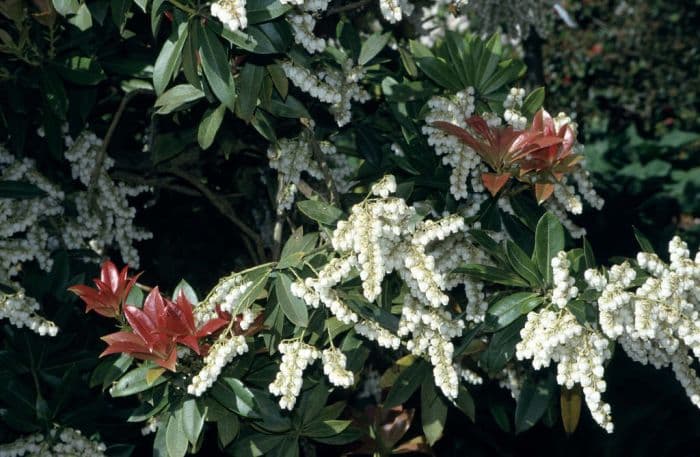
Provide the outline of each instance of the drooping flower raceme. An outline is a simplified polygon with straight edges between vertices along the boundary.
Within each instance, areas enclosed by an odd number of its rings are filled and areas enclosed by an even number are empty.
[[[269,389],[272,394],[280,397],[279,404],[281,408],[291,410],[295,404],[303,383],[303,372],[314,360],[318,359],[321,355],[320,351],[314,347],[297,340],[287,342],[283,342],[279,344],[278,349],[282,355],[282,359],[279,370],[273,382],[269,385]]]
[[[106,446],[102,443],[88,439],[77,429],[53,427],[48,434],[37,433],[22,437],[12,443],[0,445],[0,456],[7,457],[38,456],[71,457],[77,456],[86,457],[105,457]]]
[[[238,30],[247,28],[246,0],[217,0],[211,4],[210,10],[212,15],[220,20],[225,26],[231,30]]]

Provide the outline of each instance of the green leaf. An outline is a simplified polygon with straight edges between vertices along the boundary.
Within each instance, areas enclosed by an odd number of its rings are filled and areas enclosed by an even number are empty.
[[[578,322],[582,325],[597,324],[598,314],[592,304],[587,302],[583,300],[573,300],[568,303],[567,307],[576,318]]]
[[[67,59],[59,65],[56,66],[58,73],[65,79],[76,84],[83,85],[95,85],[104,80],[106,76],[103,70],[94,58],[79,56],[74,56]]]
[[[195,87],[188,84],[181,84],[173,87],[164,93],[156,100],[155,105],[158,114],[168,114],[176,110],[184,105],[192,102],[204,97],[204,93]]]
[[[468,232],[469,234],[480,247],[485,250],[485,252],[494,258],[500,260],[505,264],[507,259],[503,248],[486,232],[482,230],[474,229]]]
[[[317,222],[324,225],[332,225],[344,214],[341,210],[329,204],[314,200],[306,200],[297,203],[297,207],[304,215]]]
[[[502,53],[501,37],[498,33],[494,33],[486,43],[481,46],[481,51],[474,77],[477,82],[477,87],[482,88],[486,87],[501,59]]]
[[[202,68],[208,82],[217,98],[233,112],[235,110],[236,90],[234,81],[229,64],[227,52],[219,40],[216,34],[207,27],[202,27],[198,34],[199,40],[199,50],[202,62]]]
[[[168,39],[163,45],[154,65],[153,76],[153,84],[156,94],[160,95],[167,87],[175,74],[181,60],[182,51],[188,36],[188,27],[186,22],[183,22],[174,27]]]
[[[123,354],[118,357],[110,357],[101,361],[94,370],[89,381],[89,387],[95,387],[101,384],[103,389],[106,389],[115,380],[124,374],[131,365],[133,358],[126,354]]]
[[[192,287],[188,282],[183,279],[181,279],[174,290],[172,295],[172,299],[176,300],[181,291],[185,296],[193,305],[198,305],[199,301],[196,293]]]
[[[81,31],[87,30],[92,27],[92,17],[86,3],[82,3],[78,9],[75,15],[68,20],[69,23],[77,27]]]
[[[655,253],[653,245],[647,237],[643,233],[633,226],[632,228],[634,233],[635,238],[643,252],[651,253]]]
[[[222,447],[226,447],[235,439],[239,432],[240,428],[240,423],[238,417],[232,414],[229,414],[216,421],[218,438],[219,442]]]
[[[528,378],[524,382],[517,404],[515,412],[515,429],[516,433],[520,433],[529,429],[541,418],[548,406],[552,393],[551,389],[548,386],[546,380],[536,383]]]
[[[251,390],[243,384],[243,382],[238,379],[230,377],[220,378],[223,384],[228,387],[233,394],[229,396],[228,403],[224,405],[240,415],[246,417],[258,417],[256,410],[256,403],[255,398]]]
[[[251,63],[246,63],[242,69],[239,78],[239,84],[240,94],[238,97],[236,107],[237,107],[236,114],[240,118],[246,122],[250,122],[256,107],[265,72],[265,68]]]
[[[28,182],[7,180],[0,181],[0,198],[5,199],[30,199],[42,197],[48,195],[42,189]]]
[[[292,282],[288,275],[280,272],[275,282],[275,290],[278,301],[284,314],[292,323],[298,327],[308,327],[308,310],[305,302],[291,293],[290,289]]]
[[[495,330],[499,330],[507,326],[520,317],[528,313],[544,302],[544,299],[536,293],[528,292],[518,292],[498,299],[488,310],[486,320],[490,329]]]
[[[206,416],[206,408],[195,399],[193,398],[189,398],[183,402],[182,409],[182,426],[184,433],[188,440],[192,445],[196,445],[203,427]]]
[[[465,274],[476,279],[492,283],[515,287],[529,287],[528,283],[518,275],[506,270],[499,268],[485,265],[473,264],[465,264],[455,269],[452,273]]]
[[[147,11],[147,7],[150,0],[134,0],[134,3],[141,9],[143,13],[146,13]]]
[[[310,116],[305,106],[297,99],[291,95],[288,95],[286,99],[282,101],[273,98],[270,102],[268,109],[270,113],[278,117],[283,117],[295,119],[304,117],[309,118]]]
[[[166,447],[170,457],[183,457],[187,451],[188,441],[184,432],[181,421],[181,411],[177,411],[176,413],[171,415],[167,425],[166,434]]]
[[[57,13],[63,16],[66,16],[70,14],[76,14],[80,6],[79,0],[53,0],[53,5]]]
[[[122,34],[126,24],[130,7],[133,0],[111,0],[111,5],[112,17],[115,24]]]
[[[248,0],[246,4],[246,15],[249,24],[256,24],[269,21],[283,15],[291,9],[293,5],[287,4],[283,4],[278,0]]]
[[[596,263],[595,256],[593,252],[591,244],[588,241],[586,237],[583,237],[583,245],[585,264],[587,269],[596,267]]]
[[[386,45],[392,33],[387,33],[381,34],[377,32],[368,37],[367,39],[362,45],[358,61],[358,65],[363,66],[373,59]]]
[[[474,401],[468,389],[464,386],[460,384],[458,393],[458,397],[455,402],[457,407],[466,415],[470,418],[472,422],[475,422],[475,406]]]
[[[62,81],[56,74],[56,72],[50,69],[45,69],[41,74],[40,80],[42,93],[46,106],[57,118],[62,120],[65,119],[69,103],[66,91]]]
[[[505,248],[506,255],[510,264],[516,273],[517,273],[526,280],[531,286],[535,287],[543,284],[542,278],[537,270],[537,268],[528,255],[516,244],[512,240],[507,240]]]
[[[458,77],[447,63],[437,58],[431,57],[416,58],[416,63],[419,69],[424,73],[432,80],[439,85],[449,90],[458,91],[464,89]]]
[[[152,33],[154,37],[157,35],[159,26],[163,15],[162,6],[167,5],[166,0],[153,0],[151,7],[151,12],[150,14],[151,18],[150,22],[151,28]]]
[[[422,383],[425,377],[429,375],[428,365],[423,360],[418,360],[411,365],[403,370],[395,381],[384,402],[384,408],[391,408],[400,405],[409,399]]]
[[[558,219],[552,213],[546,212],[538,222],[535,232],[535,246],[533,256],[533,261],[535,261],[540,272],[544,276],[546,284],[552,285],[552,276],[551,259],[556,256],[558,252],[564,250],[564,231],[562,226]]]
[[[350,425],[353,422],[349,420],[324,420],[313,422],[304,428],[302,435],[311,438],[328,438],[339,434],[346,430]]]
[[[482,95],[488,95],[505,86],[509,83],[521,77],[525,73],[526,67],[520,60],[508,60],[499,62],[498,69],[482,86],[478,92]]]
[[[226,106],[221,104],[215,109],[208,109],[204,114],[198,128],[197,140],[201,148],[205,150],[211,146],[222,123],[225,114]]]
[[[110,389],[110,393],[112,397],[122,397],[132,395],[152,388],[166,381],[167,378],[162,376],[157,379],[152,383],[148,384],[147,376],[149,371],[153,367],[145,364],[128,372],[115,383]]]
[[[269,74],[277,91],[284,100],[288,95],[289,83],[288,79],[282,68],[280,64],[271,64],[266,67]]]
[[[292,233],[285,244],[280,255],[280,260],[275,269],[284,269],[299,266],[305,254],[312,250],[316,245],[318,241],[318,233],[311,233],[304,235],[301,227]]]
[[[520,338],[520,331],[524,325],[525,318],[521,317],[503,329],[493,334],[486,350],[482,353],[481,362],[484,369],[491,373],[500,372],[515,354],[515,347]]]
[[[432,447],[442,436],[447,416],[447,403],[439,393],[433,381],[432,376],[427,376],[422,386],[421,393],[421,421],[424,434],[428,442]]]
[[[543,105],[545,98],[545,91],[544,87],[538,87],[529,93],[525,98],[523,102],[522,108],[522,112],[528,117],[532,117]]]

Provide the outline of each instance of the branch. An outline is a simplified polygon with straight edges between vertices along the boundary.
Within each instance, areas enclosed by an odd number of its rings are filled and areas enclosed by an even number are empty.
[[[132,184],[150,186],[156,187],[173,191],[185,195],[195,197],[200,197],[201,193],[191,189],[188,187],[172,184],[169,179],[152,178],[150,179],[134,174],[122,171],[116,171],[110,174],[117,180]]]
[[[207,186],[194,176],[180,169],[175,168],[171,168],[164,171],[179,177],[187,182],[195,188],[217,208],[221,214],[225,216],[255,243],[255,249],[249,244],[249,240],[243,237],[244,240],[253,260],[257,263],[263,262],[266,257],[263,241],[261,237],[238,217],[235,211],[228,202],[210,190]]]
[[[326,12],[327,16],[353,10],[354,9],[359,9],[365,6],[370,3],[370,0],[357,0],[359,1],[352,2],[345,5],[340,5],[336,7],[328,9]]]
[[[145,94],[149,94],[154,93],[150,90],[144,89],[135,89],[125,94],[121,101],[119,106],[110,124],[100,149],[97,154],[94,165],[87,188],[89,207],[93,208],[95,204],[95,200],[96,196],[95,189],[106,158],[108,148],[117,126],[127,105],[132,98],[138,95]]]
[[[310,142],[311,144],[313,154],[315,159],[319,165],[321,170],[330,195],[330,203],[338,205],[340,204],[340,198],[329,168],[323,153],[321,150],[312,130],[308,128]]]

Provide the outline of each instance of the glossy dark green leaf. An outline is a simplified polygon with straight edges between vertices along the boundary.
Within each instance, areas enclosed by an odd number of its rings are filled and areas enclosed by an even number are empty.
[[[313,422],[304,428],[302,435],[311,438],[327,438],[338,435],[347,429],[350,425],[352,421],[348,420],[323,420],[319,421]]]
[[[482,365],[485,370],[491,373],[500,372],[515,354],[515,346],[520,339],[520,332],[526,319],[522,316],[503,329],[493,334],[486,350],[482,353],[481,360]]]
[[[282,99],[286,99],[288,93],[289,85],[289,81],[282,67],[278,64],[271,64],[266,67],[269,75],[272,79],[275,88]]]
[[[585,263],[587,268],[596,268],[596,262],[594,253],[591,245],[588,241],[586,237],[583,237],[583,246]]]
[[[224,118],[226,106],[221,104],[215,109],[208,109],[204,114],[202,119],[199,124],[197,136],[198,143],[202,149],[206,150],[212,145]]]
[[[238,435],[240,428],[240,422],[237,416],[232,414],[229,414],[219,419],[216,423],[219,443],[223,447],[228,446]]]
[[[545,280],[546,284],[552,284],[552,276],[551,259],[556,256],[558,252],[564,250],[564,230],[558,219],[551,213],[547,212],[538,222],[535,233],[535,246],[533,255],[533,259]]]
[[[171,88],[164,93],[156,100],[155,105],[158,114],[168,114],[188,104],[204,97],[204,93],[195,87],[188,84],[180,84]]]
[[[473,264],[465,264],[453,270],[453,273],[465,274],[475,279],[481,280],[486,282],[498,284],[515,287],[529,287],[528,282],[523,279],[518,275],[510,271],[495,267],[485,265]]]
[[[537,383],[527,377],[524,383],[517,401],[515,416],[515,429],[516,433],[521,433],[532,427],[541,418],[548,406],[552,394],[552,390],[545,379]]]
[[[163,45],[154,65],[153,76],[153,87],[158,95],[163,93],[172,80],[181,61],[182,51],[187,39],[189,33],[187,23],[183,22],[174,26],[168,39]]]
[[[325,225],[332,225],[344,214],[341,210],[329,204],[314,200],[306,200],[297,203],[297,208],[306,216],[315,221]]]
[[[425,57],[415,59],[419,69],[424,73],[432,80],[439,85],[449,90],[458,91],[464,89],[461,84],[458,77],[447,63],[437,58]]]
[[[231,409],[240,415],[246,417],[257,417],[257,408],[254,394],[241,380],[229,377],[221,377],[221,381],[233,394],[231,396],[229,404],[232,405]]]
[[[203,71],[210,86],[213,92],[222,103],[233,112],[235,110],[236,92],[236,88],[230,66],[227,51],[221,43],[217,35],[208,27],[202,27],[198,30],[199,50]]]
[[[181,421],[181,412],[179,409],[177,412],[171,415],[167,424],[166,435],[166,447],[170,457],[182,457],[187,453],[188,441],[183,429]]]
[[[488,310],[486,320],[487,324],[491,330],[498,330],[507,326],[520,317],[528,313],[544,302],[544,299],[536,293],[530,292],[518,292],[501,298],[491,305]]]
[[[308,326],[308,308],[304,301],[292,294],[290,290],[292,282],[291,278],[285,274],[280,272],[275,282],[275,292],[282,310],[285,315],[292,323],[298,327],[304,327]]]
[[[434,445],[442,436],[444,429],[447,417],[448,404],[438,391],[433,381],[432,376],[427,376],[423,382],[421,390],[421,421],[423,432],[430,446]]]
[[[513,270],[528,282],[531,286],[535,287],[539,285],[543,285],[543,281],[537,269],[537,267],[526,253],[516,244],[512,240],[507,240],[505,248],[506,255]]]
[[[206,409],[201,402],[194,398],[187,398],[182,405],[182,429],[188,441],[194,445],[196,444],[202,431],[206,415]]]
[[[120,31],[123,32],[127,21],[129,10],[133,1],[134,0],[111,0],[110,6],[111,6],[112,17],[115,24]]]
[[[239,118],[247,122],[249,122],[252,117],[256,107],[265,72],[265,68],[251,63],[247,63],[243,67],[239,76],[238,86],[240,90],[236,105],[236,113]]]
[[[358,65],[364,66],[375,57],[386,45],[391,35],[390,33],[381,34],[377,32],[369,36],[362,44],[358,60]]]
[[[633,230],[635,238],[643,252],[651,253],[655,253],[653,245],[645,235],[635,227],[633,226]]]
[[[246,5],[246,15],[249,24],[256,24],[269,21],[283,15],[292,8],[292,4],[283,4],[278,0],[247,0]]]
[[[73,56],[65,59],[61,64],[56,65],[57,72],[66,80],[79,85],[95,85],[102,81],[106,78],[105,74],[103,70],[94,58],[82,56]]]
[[[166,381],[167,377],[161,376],[151,383],[147,382],[147,377],[148,371],[152,369],[153,366],[143,365],[128,372],[122,377],[111,387],[109,391],[112,397],[122,397],[132,395],[154,387]]]
[[[475,404],[473,399],[468,389],[464,386],[460,384],[458,392],[458,397],[455,401],[456,406],[473,422],[475,422]]]
[[[384,402],[384,407],[389,408],[400,405],[409,399],[413,394],[421,385],[426,376],[429,376],[429,368],[427,364],[421,360],[416,360],[413,364],[403,370],[398,377],[391,388]]]
[[[543,105],[545,98],[545,91],[544,87],[538,87],[529,93],[525,98],[523,102],[522,111],[527,117],[532,117]]]

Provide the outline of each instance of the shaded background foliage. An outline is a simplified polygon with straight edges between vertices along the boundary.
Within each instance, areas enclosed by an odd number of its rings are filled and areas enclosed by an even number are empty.
[[[578,221],[587,229],[599,260],[637,252],[629,225],[636,225],[659,248],[677,231],[686,232],[693,249],[698,246],[700,206],[700,127],[698,113],[700,82],[700,55],[696,35],[699,2],[620,2],[592,0],[565,4],[580,27],[572,30],[559,22],[543,43],[543,66],[549,106],[576,112],[587,153],[587,163],[607,204],[601,213],[586,212]],[[202,151],[196,144],[196,124],[205,109],[169,121],[151,114],[153,96],[145,94],[129,102],[109,154],[118,159],[118,176],[126,182],[154,184],[154,195],[144,198],[137,222],[157,234],[155,239],[139,244],[145,283],[157,283],[171,291],[183,276],[199,291],[208,290],[221,275],[250,262],[237,228],[192,186],[171,173],[152,171],[164,163],[206,178],[208,187],[225,196],[251,226],[271,222],[250,210],[269,200],[268,189],[258,183],[257,169],[266,165],[265,143],[259,136],[241,137],[247,126],[229,114],[212,150]],[[123,39],[118,25],[109,19],[107,2],[90,2],[97,25],[84,33],[71,26],[49,46],[29,53],[37,61],[23,62],[0,53],[0,132],[14,154],[41,157],[40,170],[57,181],[67,181],[67,171],[61,167],[61,125],[67,121],[71,132],[77,133],[87,124],[102,138],[121,99],[120,87],[136,83],[156,57],[167,30],[152,38],[148,16],[135,13],[130,29],[139,31],[136,37]],[[616,432],[608,437],[584,413],[577,432],[567,438],[557,418],[556,404],[544,416],[554,428],[541,423],[522,435],[514,435],[511,424],[500,421],[499,410],[512,419],[514,403],[507,393],[494,386],[473,389],[477,409],[475,425],[453,410],[443,439],[435,446],[437,455],[697,455],[692,446],[700,437],[700,416],[669,371],[640,366],[618,353],[610,364],[608,398],[614,409]],[[152,437],[140,438],[139,427],[125,423],[133,401],[114,399],[87,385],[101,346],[98,337],[110,329],[99,319],[84,316],[80,306],[63,291],[69,285],[94,276],[94,266],[60,252],[48,280],[41,271],[26,271],[29,292],[48,305],[46,314],[64,330],[55,345],[45,345],[41,338],[3,326],[3,357],[24,353],[29,359],[3,361],[1,371],[19,367],[14,374],[0,371],[0,379],[20,377],[28,383],[3,386],[0,407],[0,442],[10,441],[36,411],[48,411],[44,419],[78,427],[89,434],[98,430],[104,442],[136,444],[136,454],[150,450]],[[102,64],[93,81],[73,81],[64,64],[77,55],[90,55]],[[37,37],[48,33],[43,24],[31,22],[29,33]],[[32,413],[27,417],[8,417],[4,412],[24,409]],[[19,393],[36,384],[45,397]],[[43,125],[49,141],[41,141],[32,133]],[[154,144],[150,135],[156,129],[168,142]],[[7,15],[0,17],[0,29],[13,20]],[[365,110],[382,113],[383,107],[369,105]],[[149,161],[143,161],[142,145],[147,144]],[[383,368],[389,361],[376,360],[376,367]],[[320,30],[333,30],[332,24],[322,24]],[[32,404],[16,403],[32,397]],[[112,448],[114,455],[128,448]]]

